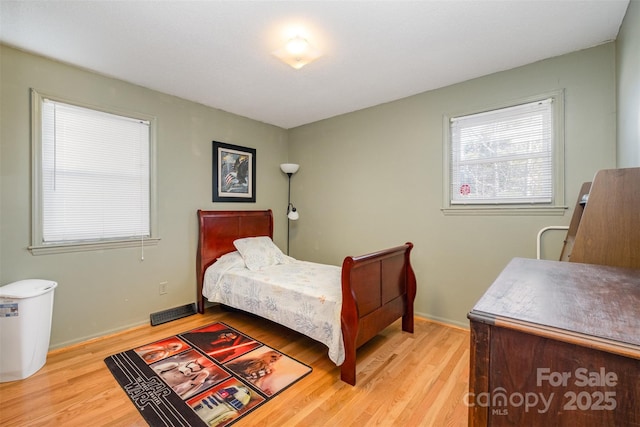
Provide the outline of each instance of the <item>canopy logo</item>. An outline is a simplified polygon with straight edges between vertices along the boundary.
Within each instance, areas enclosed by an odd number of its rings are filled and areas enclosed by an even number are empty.
[[[504,387],[497,387],[491,391],[478,393],[469,392],[464,395],[463,402],[469,407],[477,406],[491,408],[492,415],[508,415],[509,408],[517,408],[524,407],[525,413],[535,409],[539,414],[548,412],[556,396],[562,396],[562,408],[566,411],[572,411],[579,410],[584,411],[591,410],[600,411],[604,410],[611,411],[617,408],[616,392],[609,390],[591,390],[598,387],[607,388],[616,387],[619,378],[615,372],[607,372],[603,366],[597,371],[590,371],[585,368],[578,368],[574,371],[565,372],[553,371],[548,368],[538,368],[536,372],[536,383],[537,387],[555,388],[572,386],[572,388],[590,388],[590,390],[583,390],[579,391],[569,390],[563,393],[550,392],[546,393],[533,391],[523,392],[518,391],[509,393]]]

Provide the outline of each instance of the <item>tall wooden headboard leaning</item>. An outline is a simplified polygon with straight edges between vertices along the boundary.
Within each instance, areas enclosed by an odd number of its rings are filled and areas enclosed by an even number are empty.
[[[624,168],[622,169],[601,170],[596,174],[590,189],[589,197],[582,215],[569,261],[574,262],[640,269],[640,168]]]
[[[211,211],[197,210],[199,225],[198,250],[196,263],[197,275],[197,294],[196,299],[199,313],[204,313],[204,299],[202,295],[204,272],[216,259],[225,254],[236,250],[233,243],[236,239],[257,236],[268,236],[273,238],[273,216],[271,210],[240,212],[236,211]]]

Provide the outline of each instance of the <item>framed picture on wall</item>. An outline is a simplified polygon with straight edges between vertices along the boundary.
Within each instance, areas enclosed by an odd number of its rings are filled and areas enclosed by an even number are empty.
[[[213,141],[213,202],[256,202],[256,149],[249,148]]]

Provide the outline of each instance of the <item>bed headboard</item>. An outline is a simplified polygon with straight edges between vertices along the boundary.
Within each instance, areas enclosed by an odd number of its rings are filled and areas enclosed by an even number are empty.
[[[266,236],[273,238],[273,215],[271,210],[251,211],[213,211],[197,210],[199,228],[198,247],[196,257],[198,313],[204,313],[204,299],[202,291],[204,272],[216,259],[225,254],[236,250],[233,244],[234,240],[247,237]]]

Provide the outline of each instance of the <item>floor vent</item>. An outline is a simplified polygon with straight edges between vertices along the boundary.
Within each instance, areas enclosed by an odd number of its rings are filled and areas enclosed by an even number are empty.
[[[150,318],[151,326],[155,326],[195,314],[196,310],[195,303],[185,305],[150,314]]]

